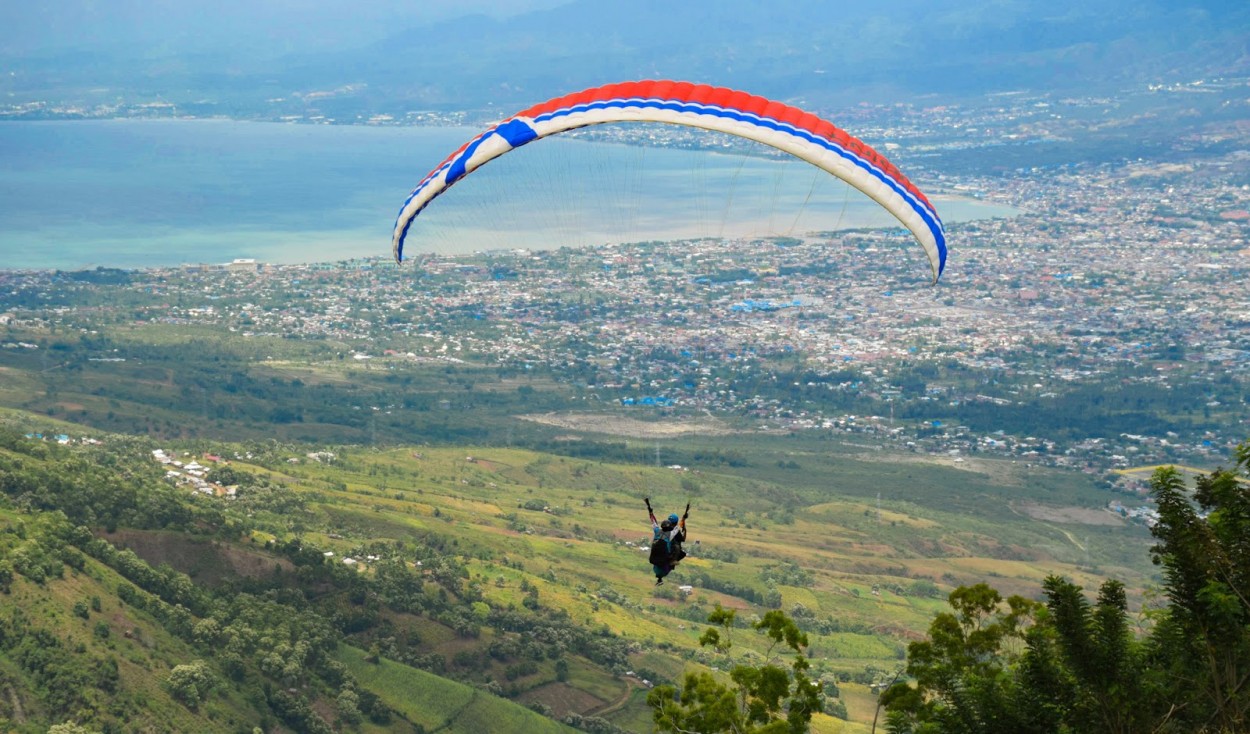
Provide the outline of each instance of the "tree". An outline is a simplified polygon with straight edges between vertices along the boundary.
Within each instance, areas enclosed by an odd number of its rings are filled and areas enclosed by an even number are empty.
[[[1150,489],[1158,505],[1159,521],[1151,532],[1160,541],[1152,549],[1152,560],[1164,570],[1164,587],[1170,604],[1150,637],[1154,653],[1164,666],[1179,720],[1193,731],[1250,731],[1250,542],[1250,440],[1235,448],[1235,467],[1199,477],[1191,500],[1176,469],[1168,467],[1155,471]]]
[[[1094,606],[1085,599],[1079,586],[1053,575],[1043,582],[1046,606],[1017,597],[1008,599],[1004,610],[1002,596],[984,584],[958,589],[949,596],[955,612],[940,614],[930,627],[930,640],[911,644],[907,669],[915,684],[895,683],[882,696],[890,732],[957,732],[961,734],[987,734],[998,731],[1094,733],[1151,731],[1164,713],[1164,701],[1148,668],[1145,648],[1130,632],[1123,584],[1105,581]]]
[[[199,644],[206,647],[213,647],[218,641],[221,635],[219,622],[211,617],[200,620],[193,627],[192,634],[195,641]]]
[[[1119,581],[1109,580],[1102,585],[1096,604],[1091,606],[1076,585],[1052,575],[1043,584],[1058,657],[1032,648],[1028,654],[1035,657],[1024,672],[1041,670],[1043,662],[1052,667],[1047,677],[1052,700],[1066,704],[1063,718],[1074,732],[1101,732],[1129,734],[1152,729],[1160,714],[1161,697],[1147,669],[1145,651],[1130,631],[1124,587]]]
[[[676,734],[693,731],[706,733],[731,732],[738,734],[801,734],[808,731],[812,714],[821,711],[820,686],[807,675],[810,665],[801,651],[808,646],[807,636],[781,611],[771,611],[751,626],[773,640],[768,651],[770,662],[762,666],[735,665],[730,672],[731,688],[707,673],[687,673],[680,688],[669,685],[658,686],[649,693],[647,701],[652,710],[656,730]],[[718,606],[709,616],[708,621],[717,626],[707,629],[700,639],[700,643],[726,653],[732,648],[731,633],[736,615],[735,610],[726,610]],[[771,652],[779,644],[783,644],[796,655],[789,670],[772,662]]]
[[[336,712],[341,720],[348,724],[354,725],[360,723],[363,718],[359,708],[359,696],[352,688],[344,688],[338,695],[336,699]]]
[[[1034,714],[1023,705],[1022,692],[1009,672],[1009,666],[1026,647],[1026,634],[1041,605],[1016,595],[1006,600],[986,584],[958,588],[948,596],[953,611],[939,614],[930,625],[929,639],[909,644],[907,673],[914,678],[914,686],[904,682],[897,683],[882,694],[881,703],[887,711],[887,726],[891,732],[929,731],[974,734],[1008,731],[1019,732],[1040,731]]]
[[[99,734],[95,730],[89,729],[74,722],[67,722],[54,725],[49,728],[47,734]]]
[[[191,663],[178,665],[173,668],[166,681],[166,686],[172,696],[190,708],[195,708],[201,700],[207,697],[214,685],[214,677],[210,668],[201,660],[196,660]]]
[[[1092,604],[1072,582],[1053,576],[1044,580],[1045,607],[1014,596],[1003,609],[1001,596],[983,584],[958,589],[949,596],[954,613],[940,613],[931,626],[928,640],[910,645],[907,671],[914,681],[894,684],[881,696],[891,734],[977,734],[1001,731],[1087,733],[1179,732],[1209,734],[1250,731],[1250,534],[1250,445],[1249,441],[1235,449],[1236,465],[1198,478],[1191,496],[1173,467],[1158,469],[1150,483],[1160,519],[1151,532],[1159,541],[1151,550],[1155,563],[1162,566],[1167,608],[1152,614],[1155,624],[1145,637],[1135,637],[1128,622],[1126,594],[1120,581],[1105,580]]]

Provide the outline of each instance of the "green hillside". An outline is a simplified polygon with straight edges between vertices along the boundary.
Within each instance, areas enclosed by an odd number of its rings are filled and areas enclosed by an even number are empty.
[[[78,718],[82,711],[91,711],[80,719],[97,724],[126,721],[133,731],[231,731],[260,721],[259,716],[247,716],[248,704],[241,691],[220,687],[194,708],[181,704],[162,683],[175,666],[190,663],[202,656],[193,646],[166,631],[150,614],[120,602],[116,588],[125,581],[113,570],[67,546],[58,537],[63,527],[52,515],[34,516],[9,510],[0,511],[0,548],[3,552],[6,589],[0,639],[5,650],[0,657],[0,730],[18,732],[45,732],[50,724]]]
[[[565,732],[569,729],[532,711],[474,688],[385,659],[371,664],[363,651],[344,645],[335,656],[362,685],[374,691],[385,703],[410,721],[430,731],[470,734],[486,731],[520,731],[542,734],[548,732]]]
[[[0,440],[0,589],[0,731],[43,733],[53,724],[73,722],[98,732],[143,731],[251,732],[257,727],[265,731],[481,731],[481,718],[515,724],[517,731],[560,731],[568,728],[496,695],[384,660],[365,664],[366,653],[344,644],[328,623],[299,600],[305,593],[295,578],[282,576],[296,564],[242,542],[247,532],[228,539],[204,531],[224,518],[182,491],[152,480],[150,468],[135,460],[134,447],[72,451],[5,431]],[[131,540],[142,553],[194,568],[195,581],[154,558],[150,565],[131,552],[93,538],[87,526],[73,521],[93,515],[102,518],[101,535],[123,545]],[[453,701],[473,704],[449,715],[446,707]],[[328,587],[313,581],[311,593]],[[133,492],[113,494],[127,484]]]
[[[1108,497],[1083,477],[985,460],[945,467],[902,457],[838,453],[827,444],[758,440],[746,465],[719,464],[696,470],[584,459],[508,448],[376,448],[285,444],[176,443],[98,434],[98,445],[63,445],[22,435],[50,424],[16,417],[0,440],[4,566],[13,569],[9,621],[0,658],[10,696],[0,696],[0,712],[24,732],[72,719],[104,731],[154,730],[251,731],[542,731],[568,721],[587,731],[650,731],[647,687],[679,679],[684,672],[724,670],[735,662],[763,661],[767,641],[743,629],[728,657],[696,642],[714,605],[738,610],[744,624],[769,609],[782,608],[809,636],[814,678],[822,683],[826,712],[812,722],[817,732],[867,732],[875,711],[874,685],[890,680],[954,587],[986,580],[1004,592],[1037,597],[1043,577],[1054,572],[1092,586],[1102,574],[1122,578],[1135,599],[1148,581],[1147,533],[1100,509]],[[691,502],[689,557],[660,588],[653,585],[644,553],[650,530],[642,500],[647,495],[664,514]],[[78,700],[66,701],[20,649],[41,630],[63,642],[63,666],[89,678]],[[190,698],[168,682],[174,668],[200,660],[211,681]],[[178,483],[192,460],[206,465],[212,496]],[[703,448],[695,440],[665,449],[695,457]]]

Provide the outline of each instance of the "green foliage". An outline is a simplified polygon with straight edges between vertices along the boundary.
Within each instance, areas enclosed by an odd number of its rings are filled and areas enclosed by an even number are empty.
[[[907,671],[914,681],[894,684],[881,696],[890,733],[990,734],[997,731],[1131,734],[1150,731],[1223,733],[1248,730],[1250,723],[1250,546],[1250,441],[1236,448],[1236,468],[1198,477],[1192,498],[1186,493],[1178,471],[1169,467],[1157,470],[1151,482],[1160,517],[1152,532],[1158,540],[1151,553],[1164,570],[1164,589],[1169,603],[1144,638],[1133,635],[1123,583],[1105,580],[1093,605],[1072,582],[1053,575],[1044,581],[1045,607],[1014,596],[1006,602],[988,586],[961,587],[949,596],[953,612],[939,614],[930,627],[928,640],[909,645]]]
[[[344,688],[338,695],[335,701],[335,710],[340,720],[349,725],[355,725],[360,723],[363,719],[359,706],[360,699],[357,693],[351,688]]]
[[[808,731],[812,714],[822,710],[819,685],[810,679],[807,672],[810,666],[802,651],[808,644],[807,636],[781,611],[771,611],[752,626],[772,640],[774,646],[782,643],[796,655],[790,671],[773,663],[756,666],[740,664],[733,667],[729,675],[734,687],[727,686],[708,673],[687,673],[679,689],[670,685],[657,686],[648,694],[647,702],[653,711],[653,721],[657,731],[679,734],[691,731],[708,733],[729,732],[748,734],[801,734]],[[736,611],[722,609],[718,604],[707,620],[716,626],[707,630],[700,639],[700,645],[711,645],[723,654],[730,649],[729,633],[736,617]]]
[[[1090,606],[1077,586],[1053,575],[1045,580],[1046,607],[1015,596],[1005,601],[985,584],[957,589],[949,599],[954,612],[939,614],[930,628],[930,639],[909,645],[907,671],[915,680],[914,686],[899,682],[882,695],[891,731],[985,733],[1004,730],[1024,732],[1118,732],[1122,734],[1149,730],[1160,712],[1160,692],[1151,686],[1141,644],[1133,639],[1128,628],[1123,585],[1113,581],[1105,582],[1096,605]]]
[[[994,590],[984,584],[957,588],[948,598],[953,611],[940,613],[930,626],[929,639],[909,645],[907,671],[915,680],[915,687],[899,682],[883,693],[880,703],[888,710],[888,727],[891,732],[930,732],[991,733],[1000,725],[1004,731],[1035,731],[1028,712],[1020,709],[1020,691],[1007,671],[1017,657],[1008,652],[1008,647],[1018,650],[1039,610],[1037,604],[1018,596],[1006,601]]]
[[[210,693],[215,684],[215,678],[210,668],[201,660],[197,660],[190,663],[177,665],[171,671],[165,682],[166,687],[174,697],[189,707],[194,708]]]
[[[74,722],[67,722],[54,725],[49,728],[47,734],[99,734],[99,732],[80,725]]]
[[[249,473],[238,470],[228,465],[220,464],[211,469],[205,477],[206,481],[224,486],[245,485],[250,485],[254,484],[255,480]]]
[[[648,705],[652,707],[656,731],[677,733],[688,731],[708,732],[753,731],[745,728],[744,716],[739,706],[736,693],[707,673],[687,673],[679,690],[667,685],[654,687],[647,696]]]
[[[52,579],[62,578],[64,571],[64,565],[58,550],[54,545],[55,541],[28,540],[13,551],[10,558],[16,571],[31,581],[40,584]]]
[[[710,646],[720,653],[727,653],[732,646],[731,634],[736,616],[736,610],[726,609],[717,604],[714,610],[707,616],[707,622],[715,626],[707,628],[699,639],[700,645],[705,647]]]
[[[233,465],[246,478],[235,501],[196,496],[153,475],[149,446],[63,447],[19,439],[22,466],[39,469],[38,477],[0,500],[0,514],[14,501],[23,508],[0,520],[0,556],[49,559],[41,593],[61,595],[60,619],[76,625],[68,665],[89,668],[92,656],[118,660],[132,692],[106,696],[132,706],[141,694],[151,700],[153,730],[206,730],[208,721],[302,730],[352,726],[351,691],[363,730],[416,710],[410,689],[379,703],[386,677],[414,667],[457,678],[502,695],[527,695],[555,679],[609,703],[624,694],[608,672],[646,671],[650,680],[680,680],[685,641],[674,619],[702,620],[707,614],[706,592],[721,591],[780,609],[783,591],[793,627],[765,615],[756,635],[746,630],[742,617],[767,611],[757,607],[730,617],[689,664],[707,664],[718,647],[728,657],[712,680],[733,690],[741,721],[754,728],[802,726],[823,703],[832,714],[845,709],[820,697],[837,694],[807,678],[869,681],[864,663],[894,656],[893,630],[918,626],[929,607],[910,598],[877,611],[843,593],[831,603],[829,565],[808,562],[810,547],[795,541],[826,521],[832,544],[870,529],[884,546],[906,535],[920,555],[932,552],[918,544],[951,537],[941,519],[919,531],[859,526],[858,511],[837,519],[844,496],[809,515],[802,507],[831,503],[826,480],[830,466],[805,453],[802,466],[824,468],[783,488],[770,481],[767,461],[753,479],[705,471],[697,478],[709,506],[708,536],[678,574],[699,589],[680,604],[647,606],[647,593],[630,582],[638,558],[613,538],[620,510],[614,485],[678,490],[681,474],[475,447],[486,458],[465,465],[463,450],[379,451],[336,446],[334,464],[303,461],[309,447],[278,444],[230,446],[185,444],[178,452],[254,455]],[[61,501],[39,483],[85,464],[129,480],[154,499],[117,492],[113,480],[75,485],[77,516],[99,518],[84,526],[52,509],[26,510],[34,498]],[[213,694],[179,705],[157,684],[170,663],[199,657],[214,674]],[[505,535],[496,508],[520,505],[536,496],[559,507],[579,507],[573,538],[546,513],[526,514],[532,533]],[[637,694],[609,715],[576,719],[589,727],[638,729],[650,713]],[[91,727],[120,720],[105,709],[103,689],[80,684],[87,695],[66,713]],[[719,531],[716,522],[741,527],[793,506],[795,521],[766,546],[756,543],[761,527]],[[854,575],[901,579],[881,586],[898,591],[911,581],[904,567],[856,554]],[[344,643],[373,652],[373,677],[335,665],[333,650]],[[163,526],[135,513],[170,500],[181,520]],[[838,654],[812,661],[790,652],[805,632],[821,652],[836,648]],[[70,618],[73,603],[100,597],[99,610],[83,625]],[[23,681],[39,714],[54,715],[39,686]],[[25,601],[32,586],[15,569],[16,586]],[[787,652],[761,666],[759,655],[771,647]],[[347,554],[363,561],[357,569],[340,563]],[[450,712],[468,731],[469,715]],[[420,724],[432,730],[445,722],[442,718]],[[734,663],[749,663],[733,678]]]
[[[110,658],[81,655],[52,633],[24,615],[20,608],[11,608],[0,622],[0,649],[28,678],[33,685],[33,692],[56,719],[74,715],[81,716],[84,709],[90,710],[102,697],[114,694],[118,691],[119,678],[117,662]]]
[[[1205,725],[1213,731],[1245,731],[1250,727],[1250,628],[1250,521],[1250,440],[1235,448],[1235,467],[1198,477],[1191,501],[1175,469],[1160,469],[1152,479],[1152,491],[1161,518],[1152,531],[1159,542],[1152,550],[1154,561],[1164,569],[1164,585],[1170,605],[1152,635],[1153,652],[1168,664],[1165,670],[1169,681],[1184,681],[1184,688],[1173,683],[1172,700],[1186,703],[1176,718],[1197,730]]]
[[[1056,701],[1066,703],[1069,710],[1062,712],[1065,720],[1073,722],[1074,731],[1097,731],[1131,733],[1152,728],[1161,713],[1160,705],[1164,699],[1147,667],[1144,648],[1130,633],[1123,585],[1110,579],[1102,585],[1096,605],[1091,606],[1075,585],[1052,575],[1043,584],[1057,645],[1054,651],[1031,650],[1030,673],[1047,681]]]
[[[792,562],[773,564],[764,567],[760,573],[761,578],[770,586],[781,585],[801,587],[810,586],[813,582],[813,577],[811,573]]]
[[[304,696],[279,689],[269,689],[268,694],[268,701],[281,720],[296,731],[311,734],[333,734],[333,730],[313,708]]]
[[[113,464],[118,460],[116,454],[99,452],[73,453],[62,447],[50,447],[24,439],[12,429],[0,426],[0,444],[11,446],[13,454],[0,451],[0,492],[19,505],[34,510],[48,510],[62,512],[74,525],[152,527],[185,527],[194,521],[197,513],[177,490],[163,481],[152,461],[134,462],[132,470],[122,474]],[[141,447],[121,445],[113,451],[140,454]]]
[[[913,596],[926,598],[937,597],[941,595],[938,587],[933,581],[926,579],[919,579],[912,582],[907,588],[907,593]]]

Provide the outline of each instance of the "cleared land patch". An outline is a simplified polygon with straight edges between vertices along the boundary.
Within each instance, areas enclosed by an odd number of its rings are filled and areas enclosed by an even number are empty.
[[[738,432],[714,418],[701,418],[693,420],[679,419],[660,421],[645,421],[616,415],[600,414],[554,413],[520,415],[519,417],[528,421],[573,430],[646,439],[672,437],[686,435],[727,435]]]
[[[1087,525],[1119,526],[1126,523],[1117,515],[1105,509],[1070,506],[1062,507],[1053,507],[1030,502],[1023,502],[1016,504],[1020,511],[1031,518],[1043,521]]]

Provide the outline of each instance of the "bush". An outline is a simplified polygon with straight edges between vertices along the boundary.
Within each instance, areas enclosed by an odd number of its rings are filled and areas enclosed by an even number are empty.
[[[191,708],[195,708],[208,694],[216,683],[211,670],[202,660],[196,660],[191,663],[175,666],[166,680],[166,688],[174,698]]]

